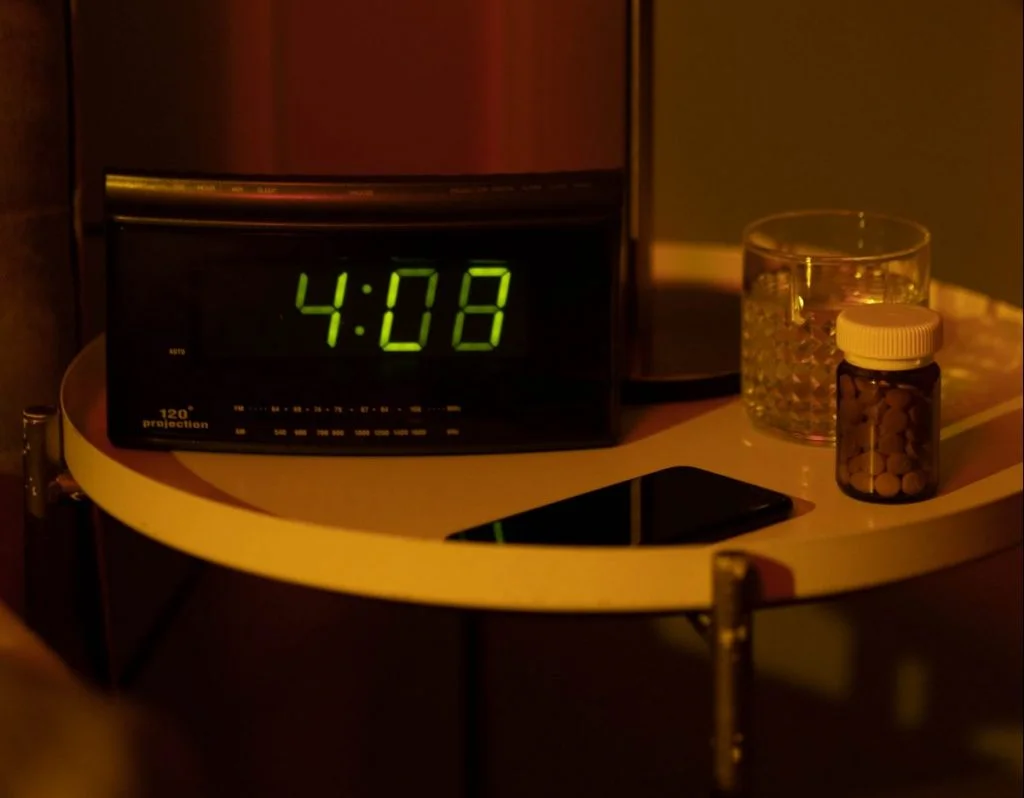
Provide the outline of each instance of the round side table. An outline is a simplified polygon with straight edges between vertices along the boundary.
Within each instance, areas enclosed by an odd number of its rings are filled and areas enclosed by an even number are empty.
[[[722,795],[741,795],[746,675],[750,667],[750,609],[869,588],[961,564],[1022,543],[1022,311],[957,287],[935,283],[930,304],[946,316],[947,345],[938,358],[944,374],[942,483],[938,497],[915,505],[887,506],[857,502],[841,493],[833,480],[833,449],[802,446],[755,430],[737,397],[632,409],[621,445],[608,449],[528,454],[436,457],[299,457],[134,451],[113,448],[106,437],[104,352],[102,339],[87,345],[67,371],[61,393],[64,456],[72,478],[93,502],[136,531],[201,559],[275,579],[356,595],[477,610],[579,613],[690,612],[700,619],[716,655],[716,781]],[[798,508],[790,520],[713,545],[654,548],[582,548],[444,542],[448,534],[672,465],[693,465],[791,495]],[[735,249],[660,248],[655,273],[660,280],[730,279],[739,272]]]

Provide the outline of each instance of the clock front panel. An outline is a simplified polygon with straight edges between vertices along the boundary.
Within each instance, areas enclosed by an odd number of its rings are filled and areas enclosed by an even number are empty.
[[[620,219],[614,214],[571,219],[535,218],[500,224],[444,224],[293,229],[265,226],[167,224],[143,220],[111,222],[108,234],[108,425],[113,443],[129,446],[246,451],[373,454],[499,451],[609,445],[616,437]]]

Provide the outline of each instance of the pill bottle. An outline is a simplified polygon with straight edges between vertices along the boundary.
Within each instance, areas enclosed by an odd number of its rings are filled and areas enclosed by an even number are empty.
[[[836,342],[844,357],[837,369],[837,400],[836,481],[845,493],[860,500],[883,503],[907,503],[935,496],[939,478],[939,452],[941,373],[933,358],[943,342],[941,315],[925,307],[882,303],[846,308],[836,322]]]

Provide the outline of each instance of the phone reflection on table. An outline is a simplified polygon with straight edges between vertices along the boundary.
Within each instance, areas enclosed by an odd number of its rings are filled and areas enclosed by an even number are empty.
[[[783,520],[793,512],[793,499],[783,494],[694,467],[673,467],[602,488],[453,534],[447,540],[484,543],[583,546],[659,546],[715,543]]]

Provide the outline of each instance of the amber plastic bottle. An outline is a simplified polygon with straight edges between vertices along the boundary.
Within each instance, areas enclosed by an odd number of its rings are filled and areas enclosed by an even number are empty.
[[[941,316],[933,310],[911,305],[877,304],[853,307],[840,314],[836,325],[837,346],[845,355],[837,370],[837,402],[836,481],[845,493],[860,500],[883,503],[915,502],[935,496],[939,483],[939,452],[941,371],[933,359],[942,342]]]

